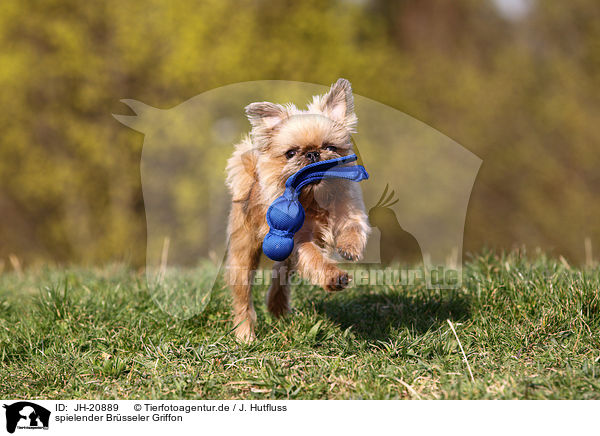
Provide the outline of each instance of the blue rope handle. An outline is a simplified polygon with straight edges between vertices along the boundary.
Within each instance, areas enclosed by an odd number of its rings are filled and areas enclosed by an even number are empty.
[[[358,159],[355,153],[350,155],[337,158],[331,159],[310,164],[301,169],[287,179],[285,186],[297,189],[296,185],[302,181],[304,177],[306,177],[311,174],[320,171],[326,171],[336,166],[356,161]]]
[[[368,178],[368,174],[363,166],[359,165],[354,166],[335,168],[311,174],[298,183],[296,188],[296,192],[299,193],[303,187],[318,180],[334,178],[345,179],[357,182]]]

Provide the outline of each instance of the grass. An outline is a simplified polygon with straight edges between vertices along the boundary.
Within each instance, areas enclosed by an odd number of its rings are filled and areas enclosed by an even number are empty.
[[[101,269],[44,270],[25,273],[24,277],[6,273],[0,277],[0,398],[61,399],[77,398],[232,399],[543,399],[600,399],[600,271],[596,268],[580,270],[538,254],[529,258],[519,251],[501,255],[488,252],[470,258],[465,266],[463,288],[453,291],[438,291],[417,287],[359,287],[332,296],[305,285],[293,292],[294,315],[277,322],[265,312],[263,287],[254,292],[259,321],[258,340],[250,345],[238,345],[232,338],[227,290],[216,291],[202,314],[183,322],[161,312],[148,293],[144,277],[118,265]],[[472,371],[472,381],[458,339]]]

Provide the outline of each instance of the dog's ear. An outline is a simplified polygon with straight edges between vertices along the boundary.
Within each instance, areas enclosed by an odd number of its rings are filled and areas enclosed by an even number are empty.
[[[357,122],[357,118],[354,112],[354,101],[350,82],[346,79],[340,78],[333,84],[328,92],[322,96],[315,96],[312,103],[308,106],[310,111],[318,111],[333,120],[342,124],[351,131],[354,131]]]
[[[254,102],[245,107],[245,111],[250,122],[253,128],[261,130],[271,130],[278,124],[289,116],[289,112],[284,106],[269,102]]]

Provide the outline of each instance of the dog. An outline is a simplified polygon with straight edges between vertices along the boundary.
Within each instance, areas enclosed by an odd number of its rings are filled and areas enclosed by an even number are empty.
[[[251,283],[260,259],[262,242],[269,229],[266,220],[266,212],[270,204],[283,193],[287,178],[307,165],[316,162],[353,154],[352,134],[356,131],[357,118],[355,114],[351,84],[346,79],[340,79],[323,95],[314,96],[306,110],[301,110],[292,104],[282,105],[269,102],[250,103],[245,109],[252,130],[235,147],[235,151],[228,161],[226,183],[233,198],[228,223],[228,243],[226,267],[226,280],[233,293],[233,310],[236,339],[251,343],[255,338],[256,314],[252,303]],[[334,260],[335,253],[350,262],[361,259],[370,230],[360,188],[355,182],[339,179],[325,179],[305,187],[300,197],[306,216],[303,226],[295,235],[293,252],[289,258],[273,265],[273,276],[266,300],[269,312],[278,318],[290,312],[289,274],[296,272],[330,292],[340,291],[348,286],[352,278]]]

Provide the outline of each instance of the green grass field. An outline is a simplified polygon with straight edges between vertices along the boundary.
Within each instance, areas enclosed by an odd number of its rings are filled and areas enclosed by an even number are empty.
[[[358,287],[335,295],[305,285],[293,292],[294,315],[278,322],[265,313],[264,288],[256,289],[255,302],[259,319],[258,340],[251,345],[238,345],[232,338],[228,291],[216,291],[203,314],[182,322],[163,313],[148,295],[144,276],[117,265],[100,269],[38,270],[19,277],[14,272],[0,275],[0,398],[57,399],[83,398],[92,399],[400,399],[600,399],[600,276],[598,268],[582,270],[540,255],[527,257],[515,252],[501,255],[487,253],[467,258],[462,289],[453,291],[434,291],[423,288]],[[472,370],[473,382],[448,319],[452,322]]]

